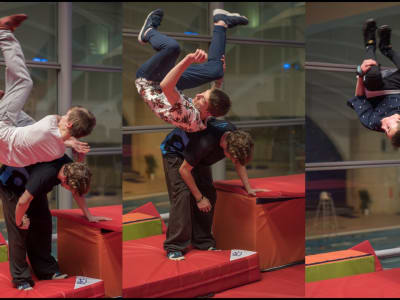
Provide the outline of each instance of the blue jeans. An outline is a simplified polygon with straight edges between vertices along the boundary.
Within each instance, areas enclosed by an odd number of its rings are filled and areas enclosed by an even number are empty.
[[[208,62],[201,64],[194,64],[188,67],[181,76],[176,86],[180,90],[192,88],[208,83],[220,78],[224,76],[222,58],[225,53],[226,37],[226,29],[222,26],[214,26],[213,35],[208,54]],[[136,74],[136,78],[144,78],[153,81],[160,82],[175,65],[177,59],[180,53],[180,47],[176,40],[161,33],[154,29],[148,31],[148,39],[153,48],[157,53],[144,63],[138,70]]]

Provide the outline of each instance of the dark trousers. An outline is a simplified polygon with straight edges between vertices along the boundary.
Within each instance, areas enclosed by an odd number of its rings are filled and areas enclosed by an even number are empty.
[[[385,55],[393,62],[397,69],[395,72],[384,78],[380,69],[380,65],[372,66],[369,70],[364,77],[364,85],[367,89],[371,91],[384,90],[393,90],[400,89],[400,56],[393,50],[391,49],[386,51]],[[376,56],[375,47],[368,45],[366,53],[366,59],[372,59],[376,61]]]
[[[33,199],[27,212],[27,214],[30,219],[30,226],[28,230],[21,230],[16,227],[15,218],[15,210],[20,194],[14,190],[4,187],[0,182],[0,196],[3,206],[3,210],[8,236],[10,273],[13,279],[13,284],[17,284],[21,282],[27,281],[33,286],[34,284],[26,258],[27,254],[33,270],[38,279],[51,279],[52,275],[59,271],[58,263],[51,254],[51,246],[52,224],[51,214],[48,205],[47,197],[39,197]]]
[[[209,199],[212,206],[211,212],[205,213],[201,212],[198,208],[195,200],[188,187],[179,174],[179,169],[183,162],[183,158],[172,155],[163,156],[163,162],[167,185],[170,203],[170,214],[164,247],[165,251],[182,251],[191,244],[196,248],[202,250],[206,250],[210,247],[215,247],[215,240],[211,233],[214,210],[216,199],[216,191],[213,185],[211,169],[209,166],[197,166],[192,170],[192,174],[199,189],[203,195]]]
[[[220,78],[224,76],[223,65],[221,59],[225,52],[226,38],[226,29],[222,26],[214,26],[213,35],[208,54],[208,62],[201,64],[193,64],[186,69],[180,78],[176,86],[180,90],[197,87],[203,84],[208,83]],[[175,65],[177,59],[180,53],[180,47],[177,41],[159,32],[155,29],[148,31],[148,40],[151,45],[157,52],[139,68],[136,74],[136,78],[144,78],[153,81],[160,82]]]

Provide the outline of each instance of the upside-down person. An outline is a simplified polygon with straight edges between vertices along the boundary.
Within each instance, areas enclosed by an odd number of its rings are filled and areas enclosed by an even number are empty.
[[[24,13],[0,18],[0,48],[4,57],[6,69],[5,91],[0,91],[0,163],[10,166],[21,167],[31,165],[39,162],[52,161],[63,156],[66,148],[71,147],[78,152],[85,153],[89,152],[89,145],[76,139],[90,134],[96,123],[96,119],[93,114],[85,108],[78,106],[72,107],[64,116],[50,115],[36,122],[22,110],[32,88],[32,80],[25,63],[25,59],[20,44],[12,33],[27,17]]]
[[[362,124],[368,129],[380,132],[384,132],[391,142],[394,147],[400,147],[400,57],[398,53],[393,50],[391,43],[391,28],[387,25],[379,26],[378,33],[380,39],[379,44],[379,48],[382,54],[389,58],[395,65],[397,69],[391,70],[381,70],[376,58],[376,22],[372,19],[368,19],[363,26],[364,43],[366,48],[366,58],[363,62],[357,69],[357,82],[355,96],[348,101],[348,105],[355,110]]]
[[[245,25],[249,23],[246,17],[220,9],[215,9],[213,13],[214,29],[208,55],[203,50],[198,49],[193,53],[188,53],[176,66],[175,63],[180,53],[180,46],[175,40],[157,31],[163,17],[162,9],[156,9],[148,15],[138,37],[139,42],[143,44],[148,42],[157,52],[137,70],[135,84],[140,95],[154,113],[163,120],[188,132],[196,132],[206,128],[207,120],[210,116],[218,117],[224,115],[230,110],[231,102],[228,95],[216,86],[198,94],[192,99],[182,94],[181,90],[197,87],[221,79],[224,75],[224,57],[226,41],[226,30],[237,25]]]

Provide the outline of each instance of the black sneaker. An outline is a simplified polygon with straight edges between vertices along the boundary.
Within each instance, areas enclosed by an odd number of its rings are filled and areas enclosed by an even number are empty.
[[[146,35],[148,31],[152,28],[157,29],[158,27],[161,23],[163,16],[163,10],[161,9],[157,9],[151,12],[150,12],[148,16],[147,16],[138,36],[138,41],[142,44],[148,43],[147,42]]]
[[[213,14],[213,22],[217,22],[221,20],[225,22],[229,29],[237,25],[248,25],[248,18],[237,13],[231,13],[225,10],[221,9],[214,9]]]
[[[383,25],[379,27],[378,32],[379,40],[380,38],[379,44],[379,48],[382,53],[382,54],[387,55],[387,51],[391,49],[392,48],[391,41],[391,32],[392,30],[390,26],[388,25]]]
[[[56,272],[56,274],[55,272],[51,278],[51,280],[55,280],[64,279],[68,277],[68,275],[67,274],[63,274],[60,272]]]
[[[180,261],[178,260],[183,260],[185,259],[182,252],[180,251],[171,251],[167,253],[167,257],[171,260]]]
[[[31,290],[33,289],[31,285],[28,282],[24,281],[25,282],[21,282],[16,285],[16,288],[19,290],[24,290],[26,291]]]
[[[377,28],[375,20],[371,18],[371,19],[366,20],[363,26],[363,31],[364,43],[366,47],[369,46],[376,46],[376,38],[375,33]]]

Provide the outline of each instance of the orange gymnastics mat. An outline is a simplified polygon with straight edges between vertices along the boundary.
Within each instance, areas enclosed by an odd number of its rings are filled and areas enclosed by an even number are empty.
[[[8,262],[0,263],[0,298],[100,298],[104,297],[104,285],[103,281],[96,279],[78,276],[75,276],[64,279],[56,280],[42,280],[38,281],[33,275],[33,279],[35,283],[33,290],[25,291],[20,291],[13,287],[9,270],[9,266]]]
[[[115,205],[113,206],[107,206],[90,208],[90,212],[96,216],[103,216],[112,218],[112,221],[91,222],[87,221],[80,209],[58,210],[52,210],[52,215],[57,217],[57,227],[58,237],[57,241],[58,253],[58,260],[61,271],[71,275],[79,275],[96,278],[101,278],[104,282],[106,297],[114,297],[121,296],[122,288],[121,282],[122,264],[122,205]]]
[[[304,284],[305,280],[304,273],[305,269],[303,264],[266,272],[262,272],[262,279],[259,281],[231,289],[215,294],[214,298],[303,298],[305,295],[305,288]]]
[[[258,261],[258,254],[253,252],[249,253],[245,251],[203,251],[192,249],[185,254],[185,260],[179,261],[172,261],[167,258],[163,246],[165,235],[164,234],[136,240],[123,242],[123,297],[134,297],[138,298],[149,297],[153,298],[162,297],[195,297],[208,295],[234,287],[256,281],[261,279]]]
[[[249,179],[250,185],[254,188],[261,188],[269,191],[260,192],[255,196],[248,195],[240,180],[227,180],[214,182],[217,192],[217,200],[214,215],[213,231],[218,249],[244,249],[259,252],[260,268],[264,270],[304,261],[305,253],[304,241],[305,237],[305,177],[303,173],[295,175]]]

